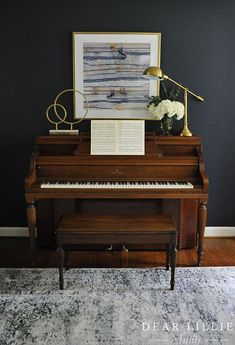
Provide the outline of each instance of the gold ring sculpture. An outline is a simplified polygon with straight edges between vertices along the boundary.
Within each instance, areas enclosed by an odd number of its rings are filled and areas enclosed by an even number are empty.
[[[49,122],[53,123],[56,127],[56,131],[58,131],[58,125],[62,123],[70,125],[70,129],[71,131],[73,130],[73,126],[79,123],[85,119],[87,115],[89,107],[87,99],[85,95],[81,92],[76,89],[68,89],[64,90],[57,95],[54,101],[54,103],[49,106],[46,111],[46,116]],[[66,120],[68,115],[66,110],[64,106],[59,103],[58,104],[58,99],[64,94],[68,92],[72,92],[80,94],[84,99],[84,100],[86,103],[86,110],[83,116],[77,120],[73,121],[70,121]],[[58,120],[59,121],[52,121],[50,117],[49,116],[49,111],[53,106],[54,112],[54,114],[57,116]],[[57,109],[58,107],[62,108],[64,112],[64,116],[62,118],[58,113]]]
[[[54,124],[55,124],[56,128],[57,131],[58,129],[58,125],[62,123],[65,119],[67,116],[67,112],[65,108],[65,107],[60,104],[57,104],[57,106],[62,108],[64,112],[64,118],[58,121],[54,121],[50,119],[49,114],[49,110],[55,105],[53,104],[49,106],[46,111],[46,116],[49,122],[50,122]]]

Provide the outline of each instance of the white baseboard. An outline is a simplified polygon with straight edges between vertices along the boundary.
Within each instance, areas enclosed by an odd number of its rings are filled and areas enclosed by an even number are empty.
[[[26,227],[0,227],[0,237],[28,237],[28,228]]]
[[[205,232],[205,237],[235,237],[235,227],[224,227],[220,226],[222,227],[206,227]]]
[[[205,237],[235,237],[235,227],[206,227],[205,232]],[[28,229],[25,227],[0,227],[0,237],[28,237]]]

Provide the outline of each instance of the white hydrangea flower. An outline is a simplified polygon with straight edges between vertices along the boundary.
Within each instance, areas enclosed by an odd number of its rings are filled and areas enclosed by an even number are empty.
[[[154,117],[154,113],[155,109],[156,108],[154,104],[153,103],[149,105],[148,110],[150,114],[150,115]]]
[[[156,107],[152,102],[148,108],[148,110],[152,117],[157,120],[161,120],[164,116],[165,114],[170,118],[176,115],[176,119],[179,120],[184,117],[184,105],[180,102],[176,101],[172,101],[168,99],[164,100],[162,100]]]
[[[164,116],[165,113],[164,112],[162,108],[160,106],[159,108],[159,103],[157,107],[155,107],[154,116],[157,120],[161,120]]]
[[[151,104],[148,109],[149,112],[153,118],[157,120],[161,120],[163,117],[165,115],[160,112],[160,108],[159,107],[154,105],[155,104]]]
[[[168,117],[173,117],[175,114],[173,104],[173,102],[167,99],[162,101],[161,101],[158,106],[160,109],[160,113],[164,115],[165,114],[167,114]]]
[[[179,120],[183,118],[184,114],[184,106],[181,102],[175,101],[171,102],[173,103],[174,111],[176,115],[176,119]]]

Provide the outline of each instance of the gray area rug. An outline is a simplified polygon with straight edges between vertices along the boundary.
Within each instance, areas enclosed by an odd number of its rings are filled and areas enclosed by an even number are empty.
[[[163,269],[72,269],[65,272],[65,291],[58,290],[58,269],[0,269],[0,344],[29,345],[33,344],[40,345],[49,344],[53,345],[114,344],[136,345],[155,344],[235,344],[235,268],[176,268],[176,287],[174,291],[169,291],[170,277],[170,272]]]

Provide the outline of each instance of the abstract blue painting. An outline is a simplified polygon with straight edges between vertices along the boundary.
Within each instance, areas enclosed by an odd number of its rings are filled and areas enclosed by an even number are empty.
[[[84,82],[84,93],[87,98],[89,104],[89,108],[108,109],[146,109],[146,101],[149,94],[149,81],[143,78],[143,72],[150,64],[150,44],[112,44],[91,43],[83,45],[83,60]]]
[[[151,65],[160,67],[160,55],[161,33],[73,33],[73,58],[74,62],[73,66],[74,88],[85,94],[89,107],[87,118],[96,119],[143,119],[150,118],[147,109],[148,97],[158,93],[159,85],[158,81],[150,81],[143,78],[143,72],[147,67]],[[74,100],[75,118],[82,117],[85,111],[86,105],[83,98],[76,94]]]

